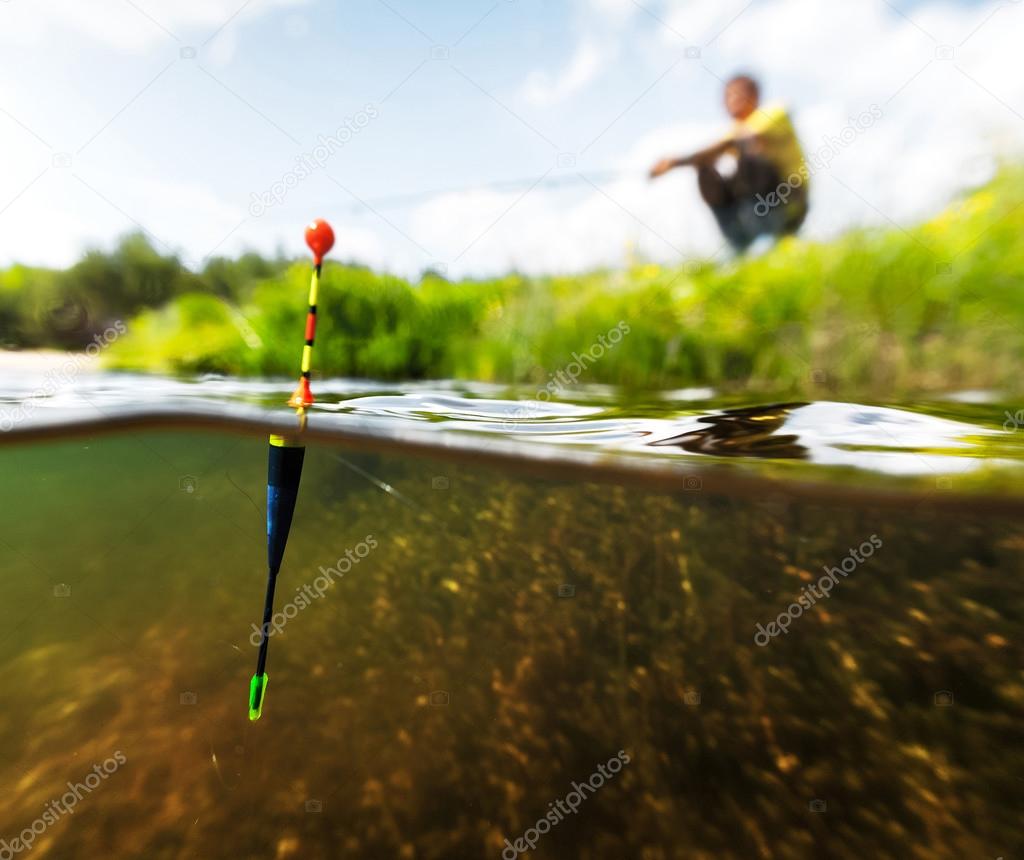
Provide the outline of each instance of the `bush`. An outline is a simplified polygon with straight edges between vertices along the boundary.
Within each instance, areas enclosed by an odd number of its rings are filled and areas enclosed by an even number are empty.
[[[326,262],[321,287],[315,373],[385,379],[451,377],[544,386],[621,322],[629,326],[629,335],[589,365],[577,381],[619,384],[629,389],[659,389],[683,386],[753,387],[780,394],[814,390],[818,396],[868,392],[876,396],[961,387],[988,387],[1020,391],[1019,357],[1024,347],[1024,248],[1017,239],[1024,230],[1024,169],[1007,169],[986,187],[957,202],[931,221],[909,230],[855,231],[829,244],[787,238],[764,256],[717,265],[692,261],[680,266],[636,265],[626,271],[597,271],[575,276],[532,278],[517,275],[452,283],[430,272],[416,283],[356,266]],[[112,366],[136,369],[294,375],[298,368],[310,270],[308,262],[269,261],[247,254],[235,262],[215,259],[198,276],[183,269],[175,258],[160,257],[139,237],[128,237],[113,256],[91,254],[66,273],[16,267],[0,275],[0,319],[19,345],[71,345],[79,333],[62,334],[53,324],[54,313],[74,319],[77,299],[88,305],[88,319],[143,309],[108,355]]]

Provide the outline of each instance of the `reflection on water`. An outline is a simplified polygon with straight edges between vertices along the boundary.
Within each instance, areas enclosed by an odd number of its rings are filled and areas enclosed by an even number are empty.
[[[673,437],[652,442],[653,446],[676,446],[688,452],[722,456],[799,459],[808,457],[808,449],[799,443],[799,437],[793,434],[777,434],[792,410],[809,405],[805,403],[793,403],[729,409],[719,414],[700,418],[700,423],[708,426],[699,430],[691,431]]]
[[[4,590],[0,608],[0,671],[6,690],[0,730],[0,839],[13,839],[74,783],[120,750],[126,761],[37,837],[30,856],[53,858],[495,858],[622,749],[630,762],[540,836],[530,858],[949,858],[1015,856],[1024,814],[1024,630],[1024,528],[1016,519],[934,511],[927,495],[900,512],[771,498],[722,498],[697,490],[666,493],[605,483],[546,480],[447,462],[310,446],[293,532],[279,586],[282,605],[371,534],[378,545],[275,634],[263,718],[247,721],[247,690],[255,652],[248,638],[262,604],[265,571],[262,503],[266,442],[222,433],[137,433],[0,449]],[[874,534],[881,547],[763,648],[754,633]],[[756,413],[732,416],[698,431],[697,444],[718,446],[755,429]]]
[[[671,475],[718,464],[753,478],[776,477],[783,466],[786,479],[924,491],[957,478],[953,490],[1021,496],[1020,470],[1024,462],[1024,434],[1005,429],[1006,404],[949,401],[893,406],[833,402],[738,404],[706,399],[708,391],[681,391],[632,402],[605,388],[576,390],[571,402],[516,400],[515,393],[499,386],[449,382],[385,384],[358,380],[319,380],[309,429],[319,438],[365,445],[426,449],[478,457],[497,456],[591,468],[600,465]],[[209,378],[190,380],[99,373],[85,374],[62,386],[27,375],[5,381],[0,399],[0,442],[47,432],[122,426],[218,423],[237,431],[294,428],[294,418],[282,405],[294,382]]]

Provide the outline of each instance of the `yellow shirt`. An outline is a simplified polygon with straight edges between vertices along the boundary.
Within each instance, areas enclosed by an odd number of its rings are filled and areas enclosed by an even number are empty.
[[[758,138],[752,152],[763,157],[774,165],[780,173],[780,177],[784,182],[792,173],[799,173],[805,181],[808,175],[804,165],[804,155],[793,126],[785,109],[780,105],[770,105],[757,108],[748,118],[735,122],[734,135],[739,139],[754,137]]]

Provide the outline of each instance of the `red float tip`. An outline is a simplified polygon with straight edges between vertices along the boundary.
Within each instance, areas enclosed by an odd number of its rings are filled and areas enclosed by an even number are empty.
[[[330,225],[324,219],[315,219],[305,227],[305,241],[313,253],[315,265],[320,265],[324,256],[330,251],[333,246],[335,239],[334,233]]]
[[[312,405],[315,401],[310,389],[309,380],[305,377],[301,377],[298,385],[287,402],[287,405],[294,408],[304,408]]]

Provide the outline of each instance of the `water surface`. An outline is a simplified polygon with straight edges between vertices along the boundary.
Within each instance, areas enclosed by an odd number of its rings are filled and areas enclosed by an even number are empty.
[[[295,417],[278,405],[290,382],[193,381],[97,375],[40,395],[1,438],[3,584],[0,668],[7,693],[0,721],[0,839],[13,840],[73,784],[119,752],[125,760],[40,833],[27,856],[185,858],[498,857],[620,752],[630,760],[536,839],[530,858],[1012,857],[1020,854],[1024,798],[1024,587],[1019,485],[1020,446],[996,396],[906,405],[727,401],[696,390],[626,404],[612,391],[588,390],[564,404],[511,401],[505,389],[449,384],[390,386],[329,380],[318,385],[301,494],[277,597],[295,610],[271,643],[265,716],[250,724],[245,708],[265,576],[264,496],[267,427],[291,427]],[[9,387],[0,417],[24,406],[39,381]],[[297,597],[331,567],[343,574],[302,608]]]

